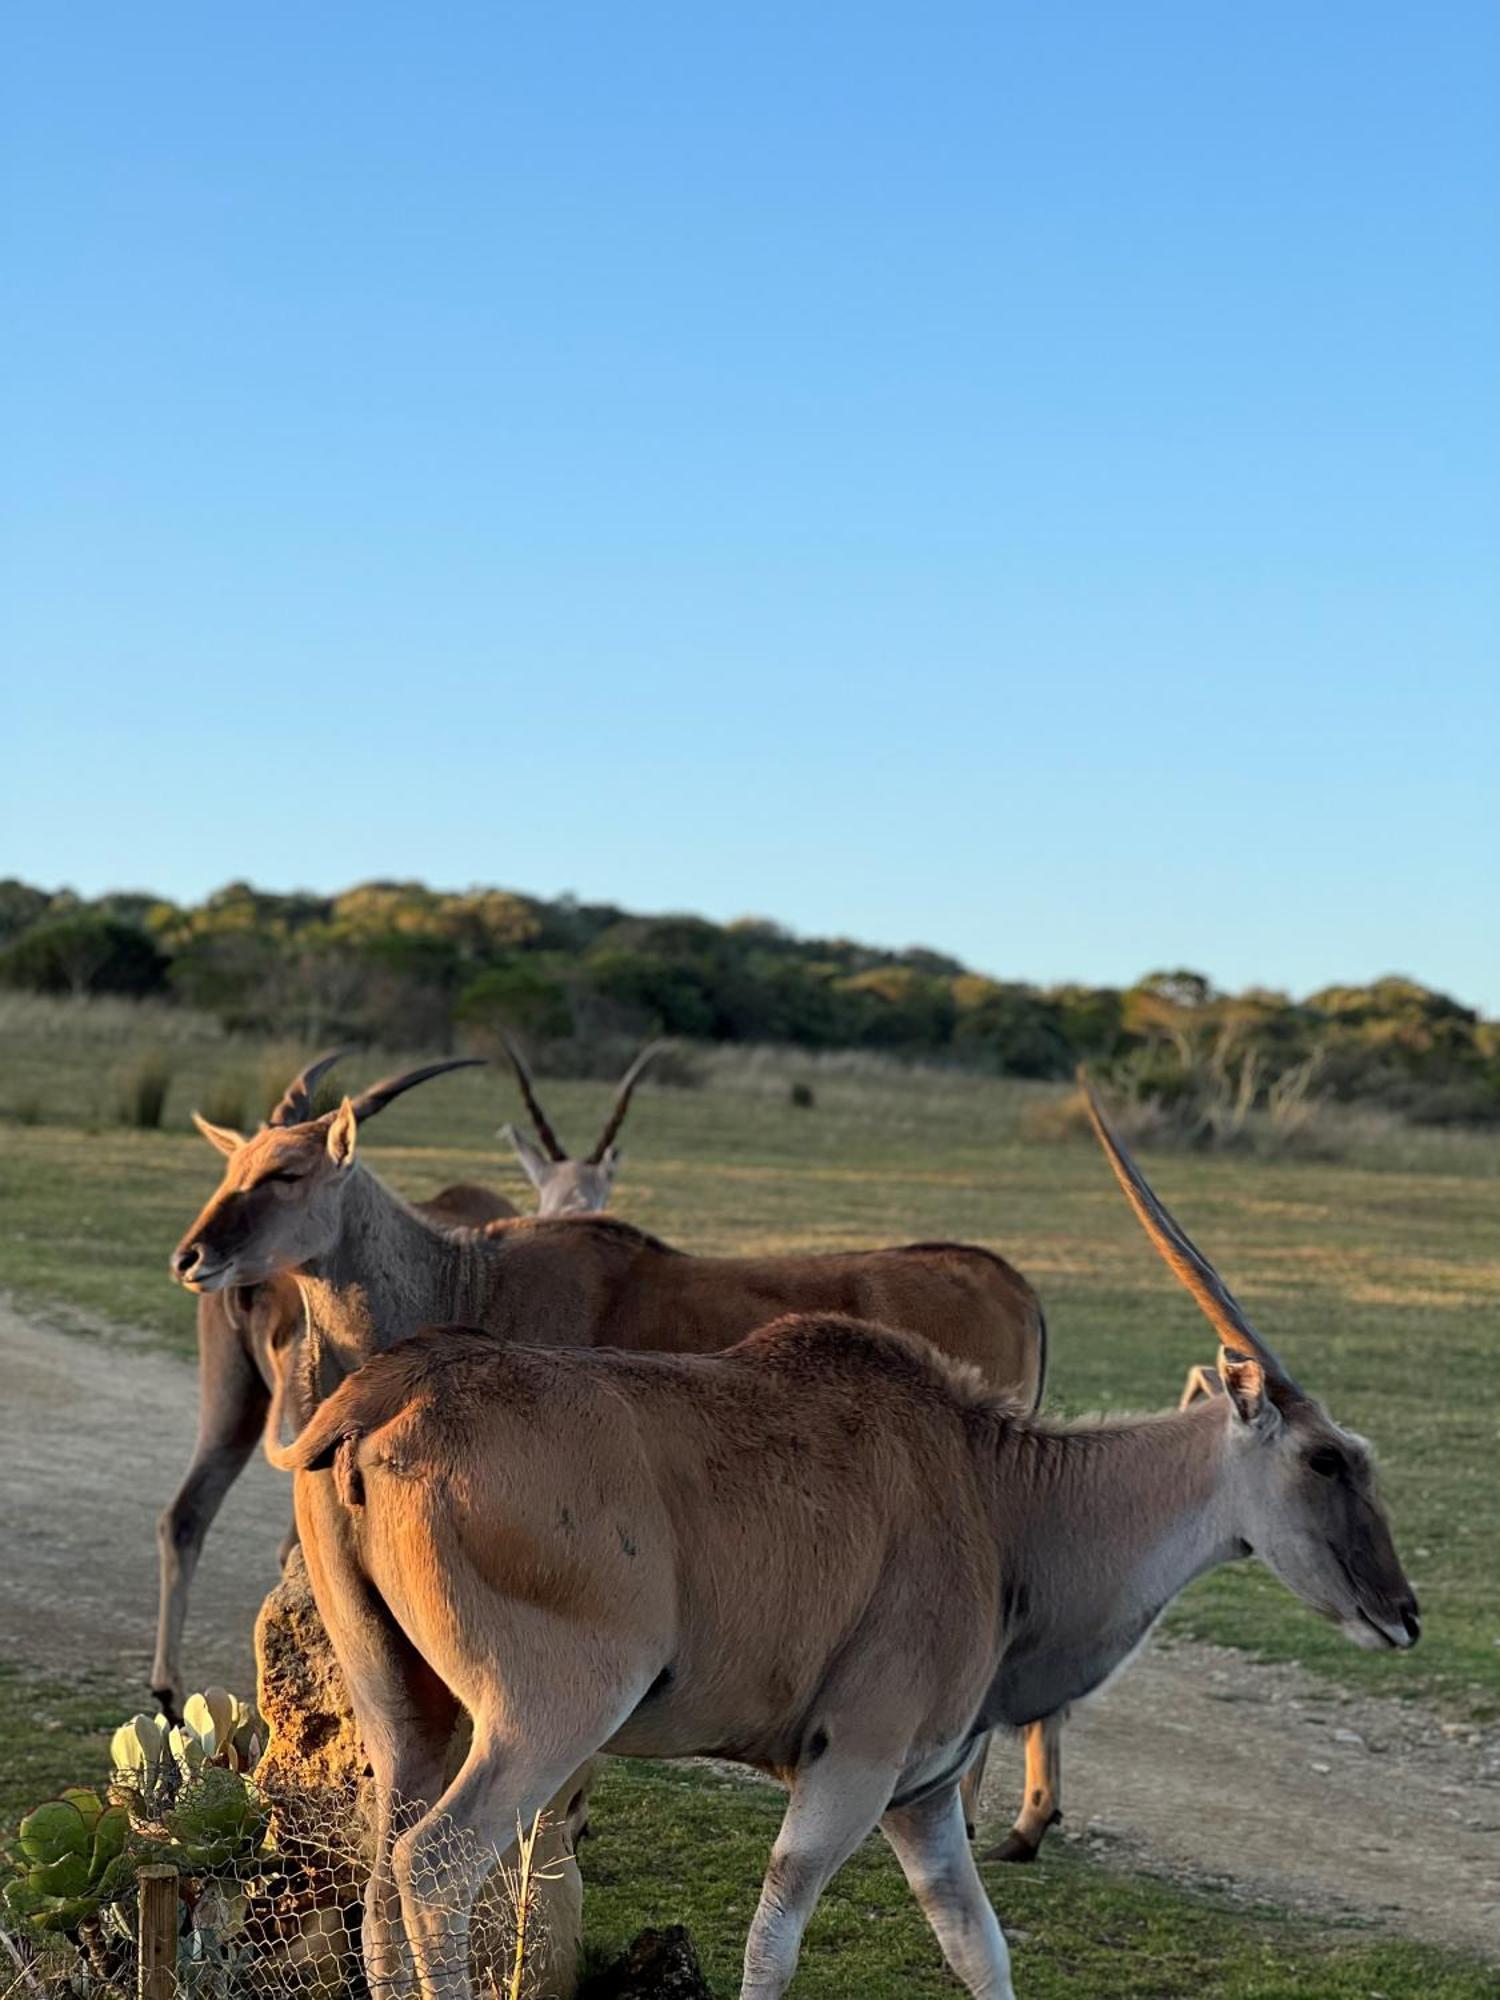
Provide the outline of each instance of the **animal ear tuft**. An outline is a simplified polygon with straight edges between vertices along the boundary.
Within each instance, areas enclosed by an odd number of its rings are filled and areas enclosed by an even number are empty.
[[[507,1140],[515,1152],[524,1173],[535,1188],[540,1191],[547,1181],[552,1164],[542,1150],[536,1146],[525,1132],[510,1123],[500,1127],[500,1135]]]
[[[327,1155],[339,1170],[347,1169],[354,1161],[357,1144],[357,1118],[352,1100],[346,1095],[338,1109],[332,1116],[326,1140]]]
[[[1267,1394],[1265,1370],[1260,1361],[1237,1350],[1223,1348],[1220,1352],[1217,1369],[1220,1382],[1240,1421],[1247,1426],[1265,1431],[1279,1426],[1279,1415]]]
[[[195,1110],[191,1114],[192,1122],[200,1134],[222,1154],[231,1155],[238,1151],[246,1142],[244,1136],[230,1128],[211,1124]]]

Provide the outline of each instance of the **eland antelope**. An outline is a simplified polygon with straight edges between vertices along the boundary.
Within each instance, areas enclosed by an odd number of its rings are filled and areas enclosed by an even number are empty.
[[[190,1586],[210,1526],[262,1434],[272,1390],[271,1356],[302,1323],[302,1301],[294,1278],[279,1271],[261,1282],[201,1294],[198,1307],[199,1423],[192,1458],[178,1490],[158,1521],[159,1609],[151,1686],[166,1714],[176,1720],[183,1691],[181,1650]],[[539,1103],[528,1070],[509,1036],[502,1036],[545,1153],[510,1126],[504,1128],[537,1192],[539,1215],[597,1212],[608,1205],[621,1158],[615,1143],[625,1119],[636,1083],[663,1043],[644,1048],[622,1077],[600,1138],[586,1160],[569,1159]],[[414,1205],[418,1213],[440,1229],[478,1228],[520,1214],[506,1197],[474,1183],[457,1183]],[[266,1120],[266,1128],[284,1128],[311,1120],[316,1087],[347,1049],[321,1055],[293,1080]],[[456,1065],[437,1063],[375,1087],[363,1100],[365,1118],[411,1086]],[[282,1549],[282,1561],[296,1536],[289,1534]]]
[[[1046,1363],[1045,1323],[1035,1292],[1001,1256],[977,1246],[932,1243],[870,1251],[725,1258],[690,1256],[616,1220],[596,1215],[510,1220],[469,1231],[444,1231],[404,1202],[358,1160],[358,1130],[372,1109],[368,1094],[320,1117],[268,1127],[249,1139],[198,1120],[199,1129],[227,1158],[221,1186],[177,1246],[171,1269],[181,1283],[209,1296],[289,1272],[300,1291],[307,1335],[285,1366],[299,1419],[372,1354],[437,1323],[464,1322],[528,1344],[699,1352],[726,1349],[779,1313],[816,1312],[877,1321],[918,1334],[1032,1411],[1041,1399]],[[1029,1859],[1057,1811],[1057,1726],[1027,1732],[1024,1804],[1005,1850],[1008,1857]],[[965,1790],[972,1811],[978,1784],[978,1765]]]
[[[638,1052],[619,1082],[610,1114],[592,1150],[584,1158],[569,1157],[541,1105],[528,1067],[512,1037],[502,1029],[499,1036],[514,1072],[540,1146],[511,1123],[501,1128],[538,1195],[537,1214],[544,1218],[602,1211],[608,1207],[621,1156],[615,1143],[630,1106],[632,1094],[645,1069],[667,1045],[658,1040]]]
[[[191,1582],[208,1532],[228,1492],[241,1473],[264,1430],[273,1385],[272,1358],[302,1326],[302,1302],[294,1280],[283,1272],[257,1283],[201,1294],[197,1311],[199,1418],[194,1450],[182,1483],[158,1521],[159,1609],[151,1683],[154,1696],[171,1719],[178,1719],[183,1690],[181,1648]],[[438,1228],[473,1228],[518,1214],[506,1197],[473,1183],[456,1183],[415,1207]],[[296,1076],[266,1118],[266,1129],[293,1126],[312,1117],[317,1084],[345,1052],[339,1049],[319,1057]],[[383,1085],[383,1103],[432,1073],[426,1069]],[[283,1542],[282,1561],[295,1540],[294,1530]]]
[[[316,1598],[346,1676],[381,1800],[364,1927],[365,1966],[375,1995],[406,1991],[414,1971],[423,2000],[467,2000],[467,1914],[488,1861],[590,1753],[727,1756],[778,1776],[791,1793],[746,1944],[741,2000],[779,2000],[793,1974],[806,1921],[834,1872],[877,1824],[891,1844],[955,1974],[980,2000],[1013,2000],[1007,1947],[966,1841],[958,1783],[987,1730],[1055,1715],[1126,1663],[1174,1595],[1205,1570],[1251,1554],[1361,1646],[1405,1649],[1419,1637],[1418,1610],[1374,1487],[1370,1450],[1300,1387],[1130,1161],[1089,1094],[1094,1125],[1136,1215],[1219,1335],[1222,1394],[1146,1418],[1045,1423],[910,1336],[829,1316],[783,1318],[718,1356],[543,1350],[457,1328],[379,1354],[337,1388],[291,1447],[266,1444],[275,1464],[296,1469],[295,1507]],[[442,1757],[460,1706],[474,1721],[468,1759],[445,1787]]]

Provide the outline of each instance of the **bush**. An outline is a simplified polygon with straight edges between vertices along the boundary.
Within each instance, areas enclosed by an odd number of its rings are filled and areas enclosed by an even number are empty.
[[[167,962],[150,936],[132,924],[82,913],[47,920],[28,929],[0,952],[0,982],[34,992],[53,994],[114,994],[141,996],[161,991],[166,985]]]
[[[159,1130],[173,1071],[170,1064],[160,1052],[149,1050],[124,1072],[119,1079],[116,1102],[116,1114],[119,1124],[143,1130]]]
[[[568,993],[562,981],[537,964],[520,960],[488,970],[461,989],[454,1009],[455,1021],[493,1033],[502,1026],[545,1038],[567,1037],[575,1026]]]
[[[1258,1050],[1242,1046],[1226,1031],[1205,1047],[1184,1036],[1145,1045],[1106,1068],[1110,1123],[1127,1144],[1206,1150],[1290,1151],[1307,1141],[1327,1102],[1313,1091],[1322,1065],[1318,1052],[1274,1075]],[[1090,1136],[1092,1128],[1082,1090],[1026,1106],[1019,1121],[1023,1138],[1052,1142]]]

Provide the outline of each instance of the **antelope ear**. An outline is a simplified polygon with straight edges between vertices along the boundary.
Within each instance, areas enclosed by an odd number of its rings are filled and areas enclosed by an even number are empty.
[[[200,1134],[222,1154],[231,1155],[247,1143],[244,1137],[233,1129],[212,1124],[194,1110],[191,1114],[192,1122]]]
[[[1219,1355],[1217,1370],[1221,1384],[1240,1422],[1264,1435],[1270,1435],[1280,1428],[1280,1415],[1267,1394],[1265,1370],[1259,1361],[1237,1350],[1222,1348]]]
[[[357,1143],[357,1120],[352,1100],[345,1095],[339,1108],[332,1116],[326,1139],[327,1156],[341,1172],[353,1164]]]
[[[523,1171],[534,1187],[540,1192],[546,1184],[552,1164],[526,1134],[514,1125],[506,1124],[500,1128],[500,1135],[509,1142],[517,1156]]]

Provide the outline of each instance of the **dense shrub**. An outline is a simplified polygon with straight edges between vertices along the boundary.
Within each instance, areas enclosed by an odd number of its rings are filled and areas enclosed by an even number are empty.
[[[136,891],[91,902],[0,881],[0,979],[46,992],[143,994],[162,989],[233,1029],[287,1037],[303,1047],[342,1039],[447,1049],[456,1033],[489,1045],[505,1023],[528,1034],[554,1065],[580,1075],[607,1075],[624,1049],[655,1033],[698,1042],[753,1042],[821,1052],[858,1049],[1041,1080],[1065,1078],[1080,1060],[1114,1077],[1135,1103],[1155,1105],[1191,1143],[1223,1143],[1235,1120],[1267,1116],[1274,1096],[1316,1056],[1318,1097],[1430,1124],[1500,1123],[1500,1025],[1405,977],[1326,989],[1301,1000],[1260,989],[1225,995],[1190,967],[1155,970],[1127,989],[1064,985],[1049,989],[982,977],[930,949],[881,950],[841,938],[799,938],[764,917],[720,925],[693,916],[641,916],[564,897],[550,903],[495,888],[446,893],[409,881],[373,881],[332,896],[271,894],[237,881],[192,907],[177,907]]]
[[[118,1077],[116,1100],[117,1120],[123,1125],[143,1130],[159,1130],[172,1075],[172,1066],[160,1051],[147,1050]]]
[[[47,918],[20,933],[0,954],[0,980],[7,984],[39,993],[147,995],[161,990],[166,983],[167,961],[151,937],[138,926],[84,910],[73,914]]]

